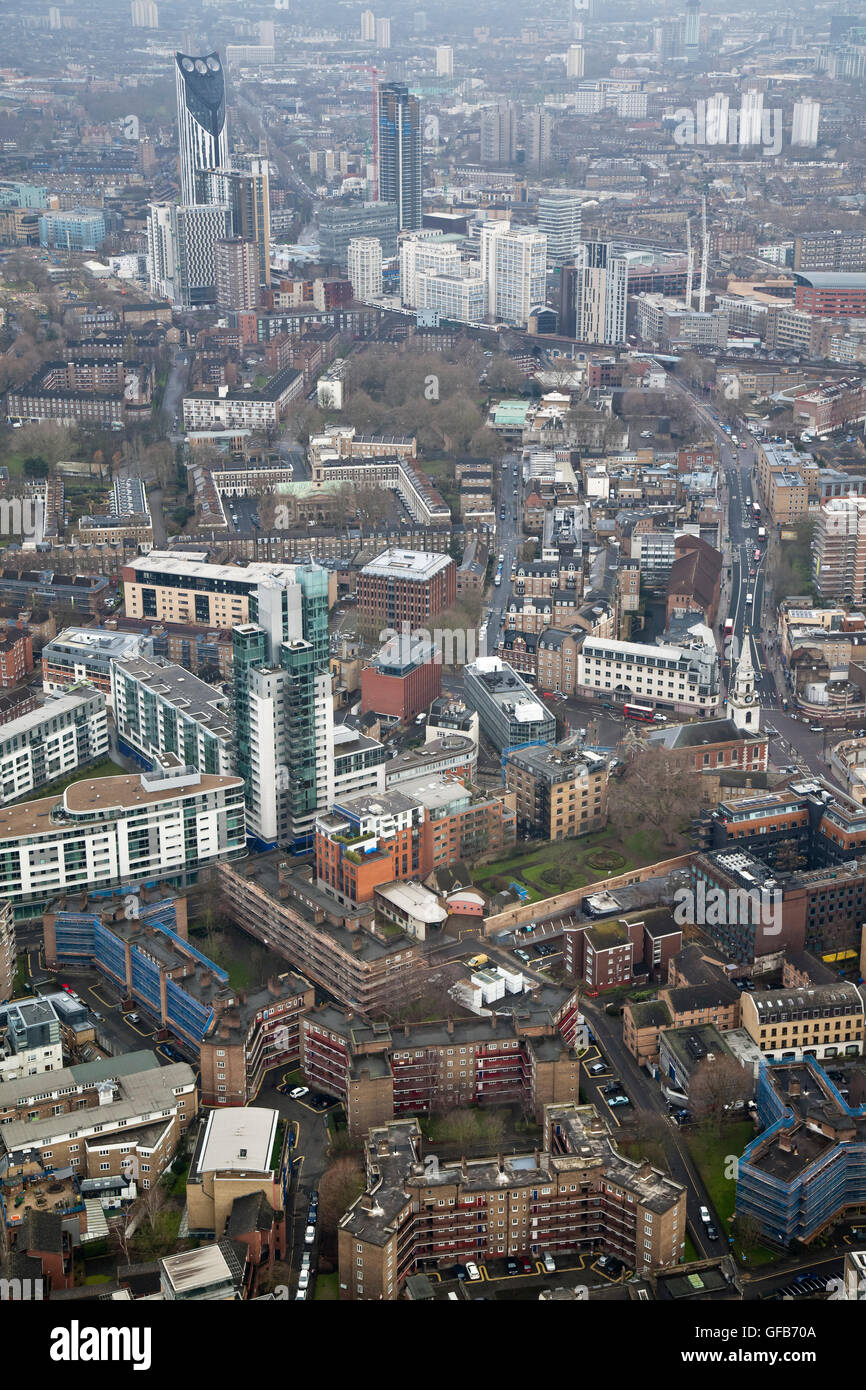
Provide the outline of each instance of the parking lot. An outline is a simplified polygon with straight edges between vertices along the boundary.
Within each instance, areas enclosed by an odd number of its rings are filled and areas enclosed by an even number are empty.
[[[445,1297],[453,1292],[468,1299],[513,1298],[537,1299],[540,1291],[546,1288],[584,1288],[601,1292],[622,1286],[634,1272],[616,1257],[590,1252],[558,1254],[547,1260],[539,1256],[519,1256],[489,1259],[485,1261],[461,1263],[427,1274]]]

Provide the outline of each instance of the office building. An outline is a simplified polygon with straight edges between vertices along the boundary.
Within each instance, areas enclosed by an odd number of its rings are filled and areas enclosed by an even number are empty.
[[[75,690],[50,698],[45,704],[0,726],[0,804],[12,801],[67,776],[83,765],[105,758],[109,751],[105,697],[97,691]]]
[[[270,216],[269,160],[265,157],[246,156],[247,168],[207,170],[196,173],[197,202],[228,206],[231,211],[232,235],[255,243],[258,257],[258,284],[269,286],[271,281],[270,260],[271,223]]]
[[[283,846],[299,852],[311,844],[316,817],[330,806],[333,798],[333,706],[328,643],[328,571],[311,563],[290,567],[259,584],[250,598],[250,621],[234,626],[233,691],[237,769],[245,783],[249,834],[258,847]]]
[[[229,151],[226,121],[226,96],[224,71],[218,53],[214,52],[198,57],[177,52],[175,56],[176,91],[178,114],[180,192],[181,204],[194,205],[198,198],[195,175],[198,171],[229,167]]]
[[[526,325],[533,310],[545,302],[547,255],[547,240],[543,232],[526,229],[513,229],[508,221],[492,221],[481,225],[481,276],[485,284],[488,316],[519,327]]]
[[[581,227],[582,219],[580,198],[570,193],[552,190],[539,195],[538,204],[538,230],[547,238],[547,259],[549,265],[561,265],[572,260],[578,251],[581,239]]]
[[[38,915],[46,902],[65,892],[79,892],[149,881],[193,882],[202,866],[245,852],[243,783],[239,778],[202,775],[182,766],[170,772],[86,779],[68,786],[62,796],[20,803],[0,812],[0,896],[12,902],[19,915]]]
[[[544,1149],[531,1154],[440,1163],[434,1175],[421,1165],[421,1130],[417,1119],[407,1119],[371,1129],[366,1142],[368,1187],[340,1220],[338,1235],[341,1298],[356,1301],[397,1300],[406,1279],[418,1270],[458,1260],[596,1251],[600,1246],[640,1274],[681,1260],[686,1241],[686,1189],[650,1164],[621,1157],[605,1123],[594,1106],[580,1106],[575,1099],[544,1107]],[[426,1219],[419,1223],[416,1212],[424,1211]]]
[[[866,273],[822,272],[806,272],[798,271],[794,273],[795,287],[794,307],[820,317],[866,317]]]
[[[587,636],[578,655],[577,689],[579,694],[617,703],[637,703],[682,713],[708,715],[716,713],[720,697],[720,680],[718,654],[709,629],[704,629],[707,641],[684,647],[639,644]]]
[[[254,310],[259,306],[259,268],[258,251],[254,242],[238,237],[217,240],[214,244],[216,306],[220,310],[233,311]]]
[[[853,983],[838,980],[827,984],[814,983],[794,989],[781,987],[744,992],[741,1003],[742,1025],[769,1062],[794,1060],[799,1062],[810,1056],[824,1061],[835,1060],[845,1056],[861,1056],[863,1048],[864,1005],[858,989]]]
[[[320,251],[323,262],[346,269],[348,264],[348,247],[352,239],[373,237],[381,243],[383,260],[395,257],[398,247],[398,210],[396,202],[383,202],[359,203],[346,207],[321,207],[317,215]]]
[[[806,97],[795,102],[793,110],[791,142],[792,146],[808,147],[813,148],[817,146],[819,129],[820,113],[820,102],[812,98]]]
[[[441,691],[442,658],[433,643],[420,635],[413,636],[407,626],[405,637],[394,636],[382,648],[374,659],[361,671],[361,713],[375,712],[387,721],[407,722],[426,710]]]
[[[446,45],[440,45],[435,48],[435,62],[436,76],[450,78],[453,76],[453,47]]]
[[[105,216],[101,210],[85,209],[62,212],[43,212],[39,218],[39,241],[41,246],[51,249],[72,252],[97,252],[106,240]]]
[[[505,761],[505,782],[508,789],[515,792],[518,826],[547,840],[570,838],[603,829],[607,822],[608,780],[608,762],[606,757],[566,746],[541,746],[510,750]]]
[[[382,278],[382,243],[374,237],[352,238],[348,247],[348,273],[352,286],[353,297],[362,301],[381,297],[383,285]]]
[[[356,589],[358,612],[366,617],[379,619],[395,630],[405,623],[410,631],[425,625],[427,621],[453,606],[456,600],[456,566],[453,559],[441,553],[388,549],[364,566],[358,574]]]
[[[611,243],[590,242],[581,245],[575,258],[576,273],[573,279],[574,303],[574,337],[580,342],[612,345],[626,341],[626,331],[628,267],[626,259],[615,255]]]
[[[500,103],[493,107],[484,108],[481,113],[480,142],[480,159],[483,164],[510,164],[516,160],[518,143],[518,114],[516,106],[512,103]]]
[[[552,713],[543,705],[510,665],[493,656],[485,656],[464,667],[464,694],[467,707],[477,712],[481,729],[499,752],[535,743],[546,745],[556,740],[556,722]]]
[[[122,751],[132,755],[148,769],[179,763],[208,774],[230,775],[233,771],[233,740],[228,697],[181,667],[162,660],[137,657],[112,662],[112,700],[117,737]]]
[[[576,43],[570,45],[566,54],[566,76],[570,79],[580,79],[584,77],[585,55],[583,44]]]
[[[384,83],[378,88],[378,192],[380,201],[396,204],[399,230],[418,230],[422,224],[422,134],[419,98],[410,95],[407,87],[399,83]]]

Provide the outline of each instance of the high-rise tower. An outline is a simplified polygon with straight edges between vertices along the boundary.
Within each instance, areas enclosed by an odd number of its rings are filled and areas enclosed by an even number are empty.
[[[196,186],[196,171],[228,167],[228,143],[226,123],[226,97],[223,65],[217,52],[197,57],[176,52],[176,80],[178,111],[181,203],[189,205],[198,201]]]
[[[380,201],[396,203],[398,211],[398,230],[419,230],[422,224],[422,137],[419,99],[410,95],[407,87],[399,83],[386,83],[378,88],[378,117],[379,129],[378,152],[378,195]]]

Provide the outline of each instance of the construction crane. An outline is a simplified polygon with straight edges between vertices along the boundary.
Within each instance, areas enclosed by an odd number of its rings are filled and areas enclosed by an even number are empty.
[[[702,243],[701,250],[702,260],[699,293],[699,312],[704,313],[706,309],[708,262],[709,256],[707,224],[707,202],[706,195],[702,196]]]
[[[687,308],[691,311],[693,296],[693,251],[691,235],[691,219],[686,217],[687,265],[687,276],[685,298]]]
[[[378,77],[382,71],[373,66],[367,65],[352,65],[352,70],[368,72],[372,75],[372,125],[373,143],[372,147],[373,159],[373,201],[377,202],[379,197],[378,190],[378,140],[379,128],[378,105]]]

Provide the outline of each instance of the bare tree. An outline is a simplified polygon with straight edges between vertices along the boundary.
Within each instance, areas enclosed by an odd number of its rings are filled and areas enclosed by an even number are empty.
[[[610,819],[629,828],[648,824],[660,831],[667,846],[675,846],[678,835],[692,818],[699,814],[703,804],[700,780],[686,764],[675,756],[658,749],[645,749],[636,753],[619,779],[610,786]]]
[[[694,1073],[689,1086],[689,1102],[692,1112],[696,1117],[711,1122],[719,1134],[730,1107],[741,1103],[750,1096],[752,1089],[751,1081],[743,1067],[732,1057],[718,1056],[710,1060],[705,1058]]]
[[[343,1215],[365,1189],[365,1178],[363,1169],[358,1159],[350,1156],[336,1158],[326,1170],[319,1183],[319,1222],[324,1233],[333,1236]]]

